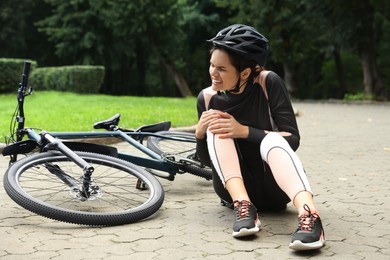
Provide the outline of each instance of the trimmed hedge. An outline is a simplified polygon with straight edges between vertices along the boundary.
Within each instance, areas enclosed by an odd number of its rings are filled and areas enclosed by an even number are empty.
[[[98,93],[104,79],[105,70],[103,66],[77,65],[73,66],[49,67],[36,68],[31,74],[30,81],[34,89],[39,90],[49,90],[66,91],[78,93]]]
[[[19,87],[19,83],[21,83],[22,76],[24,63],[25,59],[4,58],[0,58],[0,93],[5,93],[16,92]],[[34,70],[37,66],[37,61],[31,61],[30,75]]]

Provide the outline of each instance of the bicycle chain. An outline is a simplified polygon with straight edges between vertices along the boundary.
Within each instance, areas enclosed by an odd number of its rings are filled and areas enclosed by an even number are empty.
[[[163,159],[171,163],[176,165],[181,166],[185,164],[186,165],[195,165],[199,167],[203,167],[201,163],[200,162],[198,163],[192,159],[190,159],[187,157],[180,157],[182,158],[178,160],[177,161],[175,156],[178,154],[168,153],[162,153],[161,156]]]

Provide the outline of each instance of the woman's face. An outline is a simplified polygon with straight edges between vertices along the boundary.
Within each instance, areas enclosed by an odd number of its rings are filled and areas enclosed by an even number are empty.
[[[224,50],[220,49],[216,49],[211,53],[209,72],[212,83],[212,89],[215,91],[229,90],[234,88],[239,78],[239,73],[237,69],[232,65],[228,55]]]

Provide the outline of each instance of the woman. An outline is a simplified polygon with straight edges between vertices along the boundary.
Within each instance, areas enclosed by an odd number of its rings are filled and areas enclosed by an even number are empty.
[[[300,138],[296,120],[286,88],[280,77],[273,72],[265,71],[264,67],[268,52],[268,40],[253,28],[245,25],[235,24],[221,30],[213,39],[209,40],[212,44],[209,72],[212,82],[211,86],[200,92],[197,102],[199,120],[196,128],[197,152],[202,161],[213,168],[213,182],[216,193],[226,203],[230,203],[234,209],[235,217],[232,236],[239,237],[251,235],[259,231],[260,223],[257,210],[284,210],[288,202],[292,201],[298,212],[298,228],[293,235],[290,248],[296,250],[305,250],[318,249],[324,245],[325,239],[319,214],[314,204],[312,192],[301,163],[294,151],[298,148]]]

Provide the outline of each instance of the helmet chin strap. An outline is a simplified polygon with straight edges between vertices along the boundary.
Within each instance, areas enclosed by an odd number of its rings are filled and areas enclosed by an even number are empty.
[[[239,77],[235,86],[235,87],[232,88],[228,90],[217,91],[217,94],[220,95],[221,95],[221,93],[227,94],[228,93],[238,93],[240,91],[241,87],[247,83],[247,80],[240,85],[240,78],[242,77]]]

